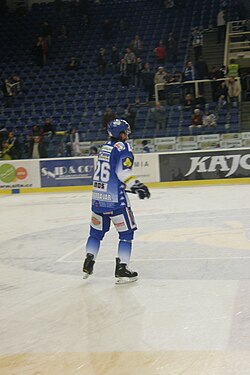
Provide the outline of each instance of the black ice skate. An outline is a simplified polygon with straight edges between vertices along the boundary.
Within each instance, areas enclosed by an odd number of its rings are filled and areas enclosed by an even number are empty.
[[[133,282],[137,280],[138,278],[138,273],[129,269],[127,266],[127,264],[123,263],[120,262],[120,258],[116,258],[116,265],[115,272],[116,284],[124,284]]]
[[[86,256],[83,266],[83,279],[87,279],[93,272],[93,270],[95,262],[93,259],[94,259],[94,255],[89,253]]]

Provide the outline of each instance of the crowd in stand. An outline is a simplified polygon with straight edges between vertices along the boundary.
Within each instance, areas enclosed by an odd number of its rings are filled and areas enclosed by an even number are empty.
[[[228,66],[214,67],[209,69],[206,62],[203,58],[203,32],[196,27],[192,33],[192,44],[194,61],[187,61],[183,71],[177,71],[175,67],[177,62],[178,54],[178,37],[172,32],[168,32],[165,40],[160,40],[154,51],[155,61],[158,65],[156,72],[147,61],[143,61],[144,44],[139,35],[135,35],[125,51],[120,51],[119,46],[112,45],[113,26],[111,20],[107,18],[103,23],[103,38],[105,42],[110,42],[110,49],[108,53],[104,47],[99,49],[96,58],[97,71],[101,78],[109,71],[118,78],[122,87],[131,87],[143,88],[147,94],[147,102],[154,100],[155,87],[157,83],[159,100],[152,110],[152,117],[156,124],[156,129],[164,129],[165,119],[165,114],[162,101],[165,101],[170,106],[173,102],[173,94],[175,90],[179,90],[183,110],[191,112],[189,129],[191,133],[194,127],[208,126],[216,127],[216,115],[207,110],[203,84],[199,83],[199,95],[195,96],[194,84],[182,84],[188,81],[207,79],[211,80],[212,101],[217,103],[217,108],[222,109],[227,107],[229,103],[237,103],[241,90],[239,82],[236,78],[239,76],[239,67],[233,59]],[[55,131],[49,118],[41,129],[37,124],[33,127],[26,147],[29,158],[47,157],[46,140],[52,139]],[[42,68],[47,62],[49,51],[52,45],[53,30],[48,21],[44,21],[41,28],[41,33],[38,37],[32,49],[35,63]],[[23,154],[18,140],[13,131],[7,132],[3,126],[0,132],[1,136],[0,149],[2,159],[17,159]],[[12,107],[12,98],[23,93],[22,81],[16,74],[9,79],[2,79],[2,90],[4,97],[4,103],[5,107]],[[80,156],[79,137],[77,129],[72,127],[66,143],[66,156]],[[217,43],[224,42],[226,19],[226,6],[223,1],[221,9],[217,16]],[[128,121],[133,129],[135,122],[136,112],[131,104],[126,104],[122,117]],[[111,108],[107,108],[102,121],[102,129],[105,131],[108,122],[117,116]],[[184,2],[180,0],[168,0],[160,3],[167,9],[184,6]],[[80,67],[80,63],[75,57],[71,57],[64,70],[76,70]],[[62,40],[68,38],[68,31],[65,25],[62,25],[58,38]],[[125,20],[121,19],[119,25],[121,31],[126,31],[127,26]],[[82,21],[87,28],[89,19],[83,10],[82,15]],[[164,64],[171,63],[174,68],[170,71],[166,71]],[[84,1],[79,1],[77,6],[81,7]],[[60,12],[60,0],[58,0],[57,5]],[[172,82],[180,86],[170,86]]]
[[[27,138],[27,140],[23,143],[19,141],[14,131],[10,131],[4,126],[0,126],[0,158],[4,160],[12,160],[19,159],[24,157],[29,158],[44,158],[48,157],[46,146],[53,137],[55,133],[55,130],[51,119],[47,118],[43,126],[41,128],[37,123],[33,126]]]

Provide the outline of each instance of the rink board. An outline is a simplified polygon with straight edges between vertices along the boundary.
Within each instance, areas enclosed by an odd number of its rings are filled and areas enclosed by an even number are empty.
[[[167,187],[190,186],[216,184],[227,184],[238,183],[244,184],[250,182],[250,149],[245,148],[237,149],[225,149],[196,151],[159,153],[135,154],[134,169],[134,174],[143,182],[152,187]],[[27,160],[0,161],[0,194],[9,194],[47,192],[66,192],[90,190],[91,188],[96,159],[95,157],[80,157],[76,158],[62,158]]]

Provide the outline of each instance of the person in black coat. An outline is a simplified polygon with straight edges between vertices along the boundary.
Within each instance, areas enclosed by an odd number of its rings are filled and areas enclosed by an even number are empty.
[[[42,137],[40,136],[34,136],[32,140],[31,139],[29,154],[29,158],[36,159],[42,158],[46,158],[48,157],[46,148],[42,140]]]
[[[11,153],[12,159],[20,159],[21,157],[21,147],[20,143],[15,135],[16,134],[12,131],[11,130],[8,134],[8,138],[7,141],[10,146],[11,144]]]
[[[148,101],[152,101],[153,100],[154,90],[154,73],[151,69],[149,64],[147,62],[144,66],[144,68],[141,73],[141,77],[145,91],[148,93]]]

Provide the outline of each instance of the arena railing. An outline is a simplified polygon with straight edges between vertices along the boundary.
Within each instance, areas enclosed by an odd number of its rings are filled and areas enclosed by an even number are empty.
[[[207,79],[197,80],[179,82],[165,83],[161,83],[155,84],[155,103],[159,102],[159,90],[167,90],[169,87],[174,86],[179,86],[185,89],[186,84],[187,85],[191,85],[191,83],[194,87],[194,92],[196,99],[198,96],[200,91],[199,84],[211,84],[212,82],[227,81],[229,80],[229,77],[224,77],[226,78],[221,78],[214,81],[214,80]],[[241,86],[240,77],[235,77],[235,79],[239,82],[240,88]],[[238,98],[239,102],[241,102],[241,93]],[[206,91],[204,88],[204,92]]]
[[[227,23],[225,42],[224,57],[224,65],[227,67],[231,59],[235,59],[237,63],[239,63],[241,67],[245,67],[245,66],[249,67],[249,60],[247,61],[250,57],[250,31],[245,31],[248,20],[239,20],[237,21],[232,21]]]

